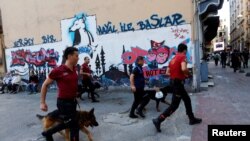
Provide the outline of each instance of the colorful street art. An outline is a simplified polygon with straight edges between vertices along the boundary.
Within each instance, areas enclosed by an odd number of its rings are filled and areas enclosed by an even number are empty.
[[[96,21],[95,16],[87,16],[84,14],[79,14],[74,17],[74,18],[62,20],[61,24],[62,28],[62,39],[63,43],[67,46],[73,46],[78,48],[80,54],[88,54],[92,59],[93,55],[93,54],[98,45],[96,43],[97,34],[96,33]]]
[[[63,50],[68,46],[73,46],[79,49],[79,67],[83,62],[83,57],[88,56],[92,58],[90,64],[94,77],[106,85],[125,86],[129,86],[129,75],[132,71],[137,56],[144,56],[145,60],[145,65],[143,66],[144,74],[147,80],[147,84],[151,87],[155,85],[167,85],[169,82],[168,78],[164,75],[169,62],[174,56],[176,53],[178,44],[183,43],[187,44],[188,48],[187,57],[188,63],[188,67],[192,68],[192,59],[193,45],[191,41],[191,24],[186,24],[181,14],[176,13],[164,18],[154,14],[148,19],[137,22],[137,28],[133,27],[134,23],[129,24],[119,23],[123,30],[118,30],[109,21],[105,27],[96,25],[96,16],[88,16],[85,14],[79,14],[71,18],[62,20],[61,23],[62,41],[55,40],[53,36],[43,36],[44,44],[15,48],[6,49],[6,61],[8,70],[15,69],[21,71],[27,70],[31,67],[33,69],[48,73],[52,68],[61,64],[62,60]],[[146,26],[147,22],[149,27],[142,28],[142,23]],[[103,31],[107,27],[111,31]]]
[[[55,67],[59,58],[59,56],[58,52],[53,49],[49,49],[45,50],[46,49],[42,48],[38,51],[33,52],[29,49],[25,50],[26,49],[19,49],[15,51],[11,51],[12,60],[11,63],[11,67],[14,66],[24,66],[27,62],[27,64],[31,64],[35,66],[43,66],[47,63],[48,66],[51,67]]]
[[[35,70],[39,75],[39,73],[48,74],[52,68],[56,67],[57,65],[61,63],[62,59],[62,53],[64,48],[62,47],[61,42],[57,42],[53,43],[46,43],[46,44],[30,46],[26,47],[10,48],[5,50],[6,56],[6,61],[7,71],[15,71],[19,73],[27,78],[30,71],[31,70]]]

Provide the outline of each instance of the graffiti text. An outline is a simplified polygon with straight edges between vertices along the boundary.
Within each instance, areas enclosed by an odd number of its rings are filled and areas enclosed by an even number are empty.
[[[18,40],[14,42],[14,47],[21,47],[26,46],[30,46],[34,45],[34,38],[26,38],[22,39],[18,39]]]
[[[98,26],[97,29],[99,35],[109,34],[110,33],[114,33],[118,31],[115,26],[116,25],[111,24],[113,23],[109,21],[109,22],[105,24],[102,26]]]
[[[175,39],[179,38],[180,39],[185,39],[186,37],[189,33],[188,29],[183,28],[177,29],[179,28],[174,29],[176,28],[171,28],[171,31],[174,35]]]
[[[138,25],[140,30],[148,29],[152,29],[164,27],[178,25],[185,23],[185,20],[182,19],[182,15],[178,13],[174,14],[170,16],[166,16],[165,18],[160,17],[156,14],[153,15],[149,18],[151,19],[145,19],[147,20],[137,22],[137,26]]]
[[[47,36],[43,36],[41,37],[43,41],[43,44],[48,43],[52,43],[56,42],[56,38],[55,40],[54,35],[45,35]]]
[[[129,24],[124,23],[120,23],[121,32],[134,31],[135,29],[133,27],[132,23],[127,23]]]
[[[166,69],[153,69],[151,70],[144,70],[144,76],[147,78],[154,76],[160,75],[164,75],[166,73]]]
[[[26,64],[24,63],[31,64],[32,64],[36,66],[45,66],[45,65],[47,61],[47,65],[50,67],[56,66],[56,64],[59,58],[59,53],[53,49],[49,49],[45,50],[44,48],[41,48],[39,51],[33,52],[28,49],[27,50],[21,49],[15,51],[11,51],[12,60],[11,63],[11,67],[16,66],[23,66]]]

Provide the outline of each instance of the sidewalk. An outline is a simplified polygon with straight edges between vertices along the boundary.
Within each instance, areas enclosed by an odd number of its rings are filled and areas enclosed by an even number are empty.
[[[245,77],[246,73],[234,73],[232,68],[223,69],[219,66],[215,67],[214,63],[209,62],[209,72],[213,75],[214,79],[215,86],[208,88],[208,91],[204,91],[198,94],[197,99],[197,107],[196,112],[198,116],[203,118],[203,122],[201,125],[195,126],[192,132],[192,141],[207,141],[207,125],[216,124],[245,124],[249,125],[250,123],[250,81],[250,77]],[[245,68],[245,72],[250,72],[250,68],[246,69]]]

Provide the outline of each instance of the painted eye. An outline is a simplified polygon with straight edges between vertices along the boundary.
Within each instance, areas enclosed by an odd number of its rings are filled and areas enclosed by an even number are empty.
[[[159,53],[158,56],[163,57],[165,53]]]

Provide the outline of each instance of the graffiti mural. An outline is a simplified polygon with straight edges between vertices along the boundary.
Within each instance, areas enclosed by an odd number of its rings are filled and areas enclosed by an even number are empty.
[[[30,69],[32,69],[36,71],[47,73],[53,68],[58,65],[61,64],[62,58],[62,54],[64,49],[60,42],[57,42],[53,43],[48,43],[40,45],[36,45],[32,46],[15,48],[10,48],[5,50],[6,58],[7,71],[15,70],[23,74],[24,75],[28,73],[29,73]]]
[[[160,85],[158,86],[165,85],[169,82],[168,78],[164,75],[169,62],[173,58],[177,51],[178,44],[182,43],[187,44],[188,48],[187,57],[188,63],[188,67],[191,68],[192,66],[192,53],[193,45],[191,41],[191,27],[188,23],[183,25],[164,27],[155,29],[147,30],[139,30],[127,32],[122,32],[118,34],[109,34],[98,36],[98,43],[102,48],[97,48],[95,56],[100,55],[101,52],[106,54],[105,55],[103,65],[98,65],[99,69],[93,72],[98,72],[97,76],[104,78],[106,79],[104,80],[111,79],[107,82],[111,82],[120,83],[122,79],[122,81],[127,83],[124,85],[129,85],[128,77],[131,72],[135,62],[137,56],[144,56],[145,60],[145,64],[143,68],[145,77],[146,77],[149,86]],[[116,80],[112,77],[107,77],[108,72],[112,72],[113,76],[119,72],[122,72]],[[93,59],[92,66],[96,66]]]
[[[57,62],[59,58],[59,53],[53,49],[49,49],[45,50],[46,49],[42,48],[38,51],[34,51],[33,53],[30,49],[19,49],[15,51],[11,51],[12,61],[10,66],[24,66],[27,62],[27,64],[31,64],[35,66],[43,66],[47,63],[49,67],[53,67],[57,65]]]
[[[95,16],[87,16],[84,14],[79,14],[74,17],[74,18],[64,20],[63,19],[61,23],[62,27],[62,37],[63,43],[67,46],[73,46],[78,48],[80,54],[88,54],[91,58],[93,57],[93,53],[97,47],[96,34],[96,23]]]
[[[144,74],[147,80],[147,84],[151,87],[155,85],[161,86],[169,83],[169,79],[164,75],[167,67],[170,61],[176,54],[178,44],[185,43],[188,47],[187,55],[188,67],[192,68],[192,59],[193,45],[191,41],[191,24],[185,24],[182,14],[176,13],[164,17],[161,17],[154,13],[150,18],[132,23],[133,22],[126,23],[120,22],[120,27],[118,28],[113,25],[110,21],[102,26],[96,26],[96,16],[89,16],[85,14],[78,14],[71,18],[61,20],[61,26],[62,40],[58,41],[50,34],[42,36],[43,44],[39,45],[33,45],[25,47],[12,48],[6,49],[6,58],[7,70],[12,70],[14,69],[22,72],[33,69],[45,76],[54,67],[60,65],[62,61],[63,51],[66,47],[71,46],[78,48],[79,52],[79,57],[78,66],[82,65],[84,56],[91,57],[90,63],[94,78],[98,79],[106,86],[112,85],[117,86],[129,86],[129,75],[131,74],[135,61],[138,56],[144,56],[145,60],[145,64],[143,67]]]

